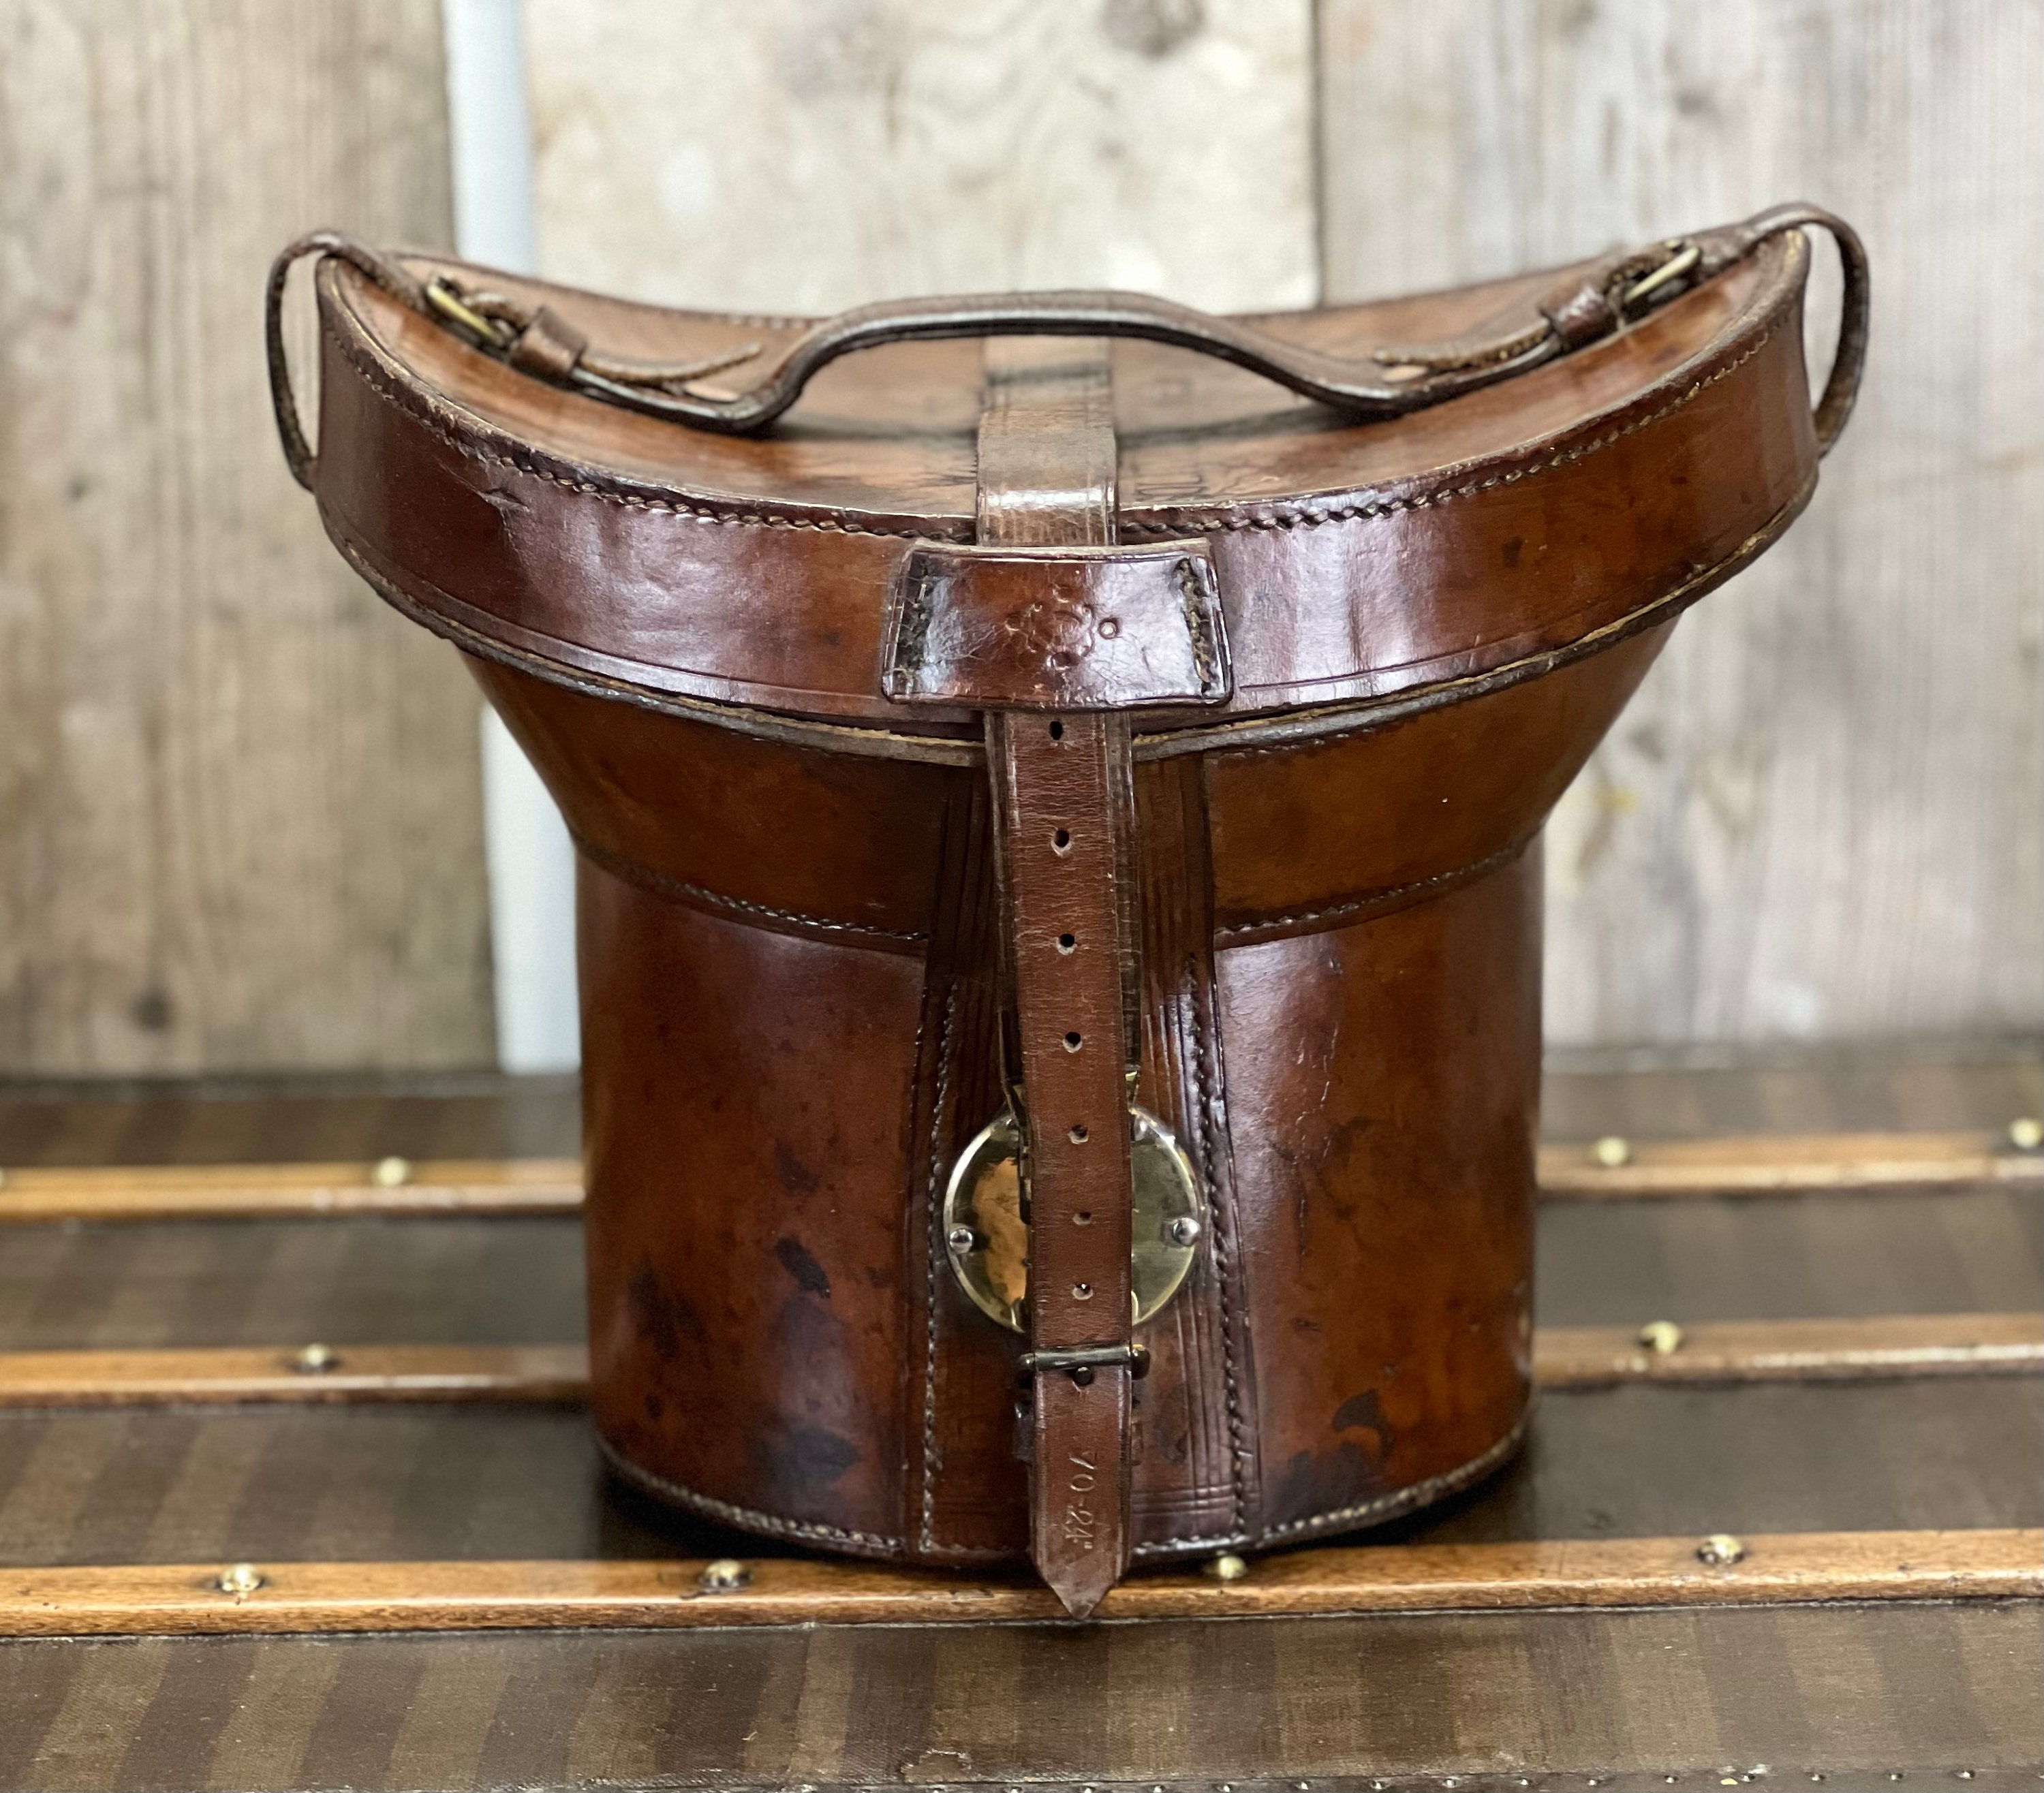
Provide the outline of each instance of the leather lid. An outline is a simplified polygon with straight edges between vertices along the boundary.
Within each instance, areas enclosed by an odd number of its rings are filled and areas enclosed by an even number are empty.
[[[1242,369],[1147,342],[1113,345],[1120,532],[1124,542],[1208,541],[1232,660],[1231,694],[1145,728],[1454,693],[1463,681],[1524,669],[1658,620],[1757,552],[1808,501],[1819,459],[1800,338],[1808,245],[1788,230],[1631,327],[1543,367],[1405,417],[1352,424]],[[386,597],[467,647],[555,678],[659,705],[734,705],[967,740],[978,732],[969,708],[920,705],[911,719],[883,693],[889,595],[916,544],[971,539],[981,350],[973,341],[890,344],[824,367],[793,409],[763,436],[726,436],[621,409],[521,374],[397,302],[339,259],[321,267],[322,392],[315,486],[329,533]],[[670,312],[491,273],[487,282],[619,354],[706,361],[796,333],[802,321]],[[1270,334],[1349,354],[1377,343],[1446,339],[1557,283],[1548,272],[1436,295],[1261,318]],[[412,269],[484,278],[458,263],[413,256]]]

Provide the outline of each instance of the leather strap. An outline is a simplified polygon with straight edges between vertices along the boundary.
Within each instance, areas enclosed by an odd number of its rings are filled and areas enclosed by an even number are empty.
[[[986,724],[998,843],[1031,1226],[1032,1553],[1040,1573],[1074,1616],[1087,1615],[1128,1564],[1132,1383],[1129,1008],[1135,997],[1127,867],[1133,822],[1128,727],[1120,712],[989,708]],[[985,547],[1111,546],[1114,536],[1116,453],[1105,342],[989,341],[979,447],[978,535]],[[1058,1354],[1077,1353],[1093,1361],[1058,1364]]]

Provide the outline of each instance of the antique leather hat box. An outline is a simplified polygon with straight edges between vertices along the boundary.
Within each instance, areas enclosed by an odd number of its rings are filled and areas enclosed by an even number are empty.
[[[1034,294],[878,305],[827,321],[663,311],[321,233],[291,247],[271,279],[271,355],[286,453],[340,551],[394,606],[456,644],[556,797],[578,845],[592,1406],[609,1458],[634,1484],[716,1520],[824,1548],[934,1565],[1028,1557],[1074,1612],[1086,1613],[1132,1562],[1280,1545],[1386,1520],[1470,1484],[1506,1460],[1527,1423],[1544,819],[1694,600],[1762,552],[1797,516],[1850,406],[1865,340],[1865,259],[1846,226],[1796,206],[1571,268],[1412,299],[1231,321],[1127,294]],[[1840,351],[1813,416],[1803,347],[1808,223],[1837,238],[1846,277]],[[291,396],[277,317],[288,267],[319,256],[317,452]]]

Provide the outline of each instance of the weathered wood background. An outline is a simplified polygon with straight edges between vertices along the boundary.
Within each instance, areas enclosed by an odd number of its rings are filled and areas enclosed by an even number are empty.
[[[1146,286],[1211,307],[1279,305],[1455,281],[1578,255],[1804,196],[1859,224],[1877,262],[1877,337],[1863,407],[1809,514],[1769,559],[1700,609],[1558,815],[1550,849],[1550,1014],[1557,1039],[1584,1043],[2009,1031],[2044,1020],[2044,715],[2038,678],[2044,540],[2044,5],[2038,0],[1111,0],[1066,8],[976,0],[526,0],[542,267],[559,277],[692,304],[822,309],[892,291],[1077,282]],[[350,584],[274,455],[261,390],[256,293],[270,249],[315,221],[415,242],[449,236],[440,19],[432,0],[333,0],[314,8],[204,0],[0,0],[0,1073],[456,1064],[487,1057],[490,998],[471,700],[451,657]]]
[[[478,1063],[490,1053],[489,985],[473,688],[449,650],[400,621],[339,562],[275,448],[261,348],[263,281],[271,255],[294,233],[328,221],[384,240],[445,240],[450,205],[440,25],[435,1],[0,0],[0,1074],[142,1073],[279,1066],[432,1066]]]

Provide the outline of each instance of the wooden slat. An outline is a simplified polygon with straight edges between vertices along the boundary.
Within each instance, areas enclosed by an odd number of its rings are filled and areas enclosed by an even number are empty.
[[[0,330],[9,359],[0,444],[0,1074],[152,1077],[216,1069],[461,1068],[490,1058],[493,1034],[476,713],[479,694],[445,647],[391,614],[324,540],[315,505],[288,475],[271,429],[257,296],[277,248],[309,228],[332,223],[376,242],[451,243],[448,103],[439,0],[327,0],[311,7],[189,0],[169,6],[67,0],[0,6],[8,151],[0,157],[0,208],[16,249],[0,261]]]
[[[6,1171],[0,1184],[0,1222],[129,1221],[170,1219],[249,1219],[363,1215],[530,1215],[576,1213],[582,1201],[581,1164],[571,1158],[407,1162],[392,1160],[380,1181],[378,1165],[363,1162],[129,1167],[36,1167]]]
[[[2044,413],[2033,326],[2044,300],[2044,12],[1987,0],[1630,0],[1607,5],[1322,0],[1319,111],[1324,290],[1332,299],[1417,290],[1565,261],[1814,192],[1862,232],[1877,264],[1877,368],[1806,516],[1760,564],[1698,607],[1546,828],[1547,1027],[1558,1042],[1862,1038],[2034,1027],[2044,1008],[2044,957],[2035,950],[2044,871],[2036,840],[2044,782],[2034,616],[2044,573]],[[1835,276],[1812,280],[1810,360],[1826,365]],[[1962,613],[1923,601],[1931,588],[1966,594]]]
[[[31,1167],[0,1172],[0,1223],[383,1215],[571,1214],[580,1209],[581,1165],[571,1158],[423,1161],[378,1179],[378,1165],[367,1162],[126,1167]],[[1593,1144],[1543,1145],[1538,1158],[1543,1196],[1554,1200],[1714,1197],[2015,1184],[2044,1188],[2044,1153],[2012,1150],[2004,1132],[1977,1131],[1758,1136],[1666,1142],[1627,1142],[1623,1163],[1600,1164]]]
[[[2006,1132],[1978,1131],[1746,1136],[1665,1142],[1624,1142],[1624,1161],[1611,1165],[1598,1161],[1596,1143],[1543,1145],[1538,1159],[1541,1193],[1549,1200],[1758,1196],[1927,1186],[1953,1187],[2010,1182],[2044,1185],[2044,1154],[2013,1149]]]
[[[1645,1331],[1608,1327],[1540,1328],[1535,1342],[1535,1379],[1546,1388],[1585,1388],[1636,1381],[1693,1384],[1822,1380],[2032,1373],[2044,1369],[2044,1315],[2017,1313],[1881,1316],[1870,1319],[1709,1323],[1681,1327],[1666,1336],[1672,1349],[1655,1349]]]
[[[322,1368],[305,1363],[302,1347],[0,1352],[0,1407],[464,1400],[563,1402],[586,1398],[587,1358],[581,1345],[494,1346],[363,1345],[333,1348]],[[1673,1350],[1655,1350],[1641,1330],[1612,1327],[1540,1329],[1535,1339],[1535,1376],[1543,1388],[1593,1388],[1630,1381],[1687,1383],[1817,1380],[2034,1373],[2044,1369],[2044,1316],[2028,1314],[1961,1314],[1838,1319],[1704,1323],[1681,1329]]]
[[[582,1346],[375,1346],[337,1348],[329,1367],[313,1370],[301,1363],[302,1348],[0,1353],[0,1407],[133,1406],[238,1403],[455,1401],[577,1402],[587,1396],[587,1357]]]
[[[147,1565],[0,1570],[0,1636],[448,1630],[471,1629],[992,1622],[1058,1619],[1062,1610],[1048,1591],[1021,1582],[803,1559],[761,1559],[748,1563],[749,1584],[736,1591],[704,1592],[701,1561],[359,1562],[253,1565],[263,1584],[245,1595],[221,1591],[221,1565]],[[2044,1530],[1985,1530],[1772,1534],[1742,1540],[1742,1557],[1722,1567],[1704,1563],[1692,1538],[1317,1549],[1258,1560],[1231,1583],[1190,1572],[1139,1575],[1116,1589],[1100,1611],[1102,1619],[1260,1617],[1381,1612],[2033,1598],[2044,1593]]]

